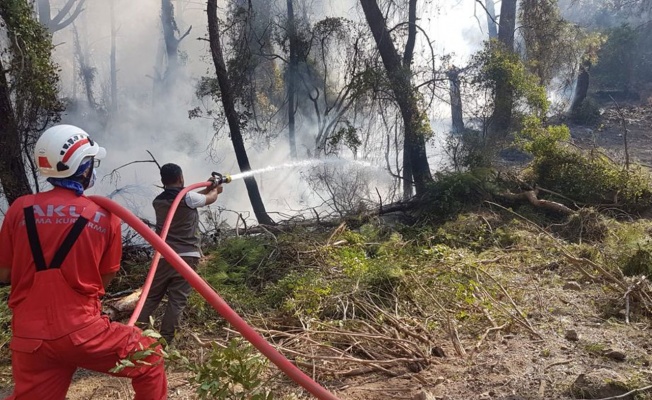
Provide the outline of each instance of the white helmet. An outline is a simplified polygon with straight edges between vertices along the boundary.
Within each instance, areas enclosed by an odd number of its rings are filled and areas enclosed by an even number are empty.
[[[34,152],[35,156],[35,160],[41,175],[49,177],[60,178],[65,178],[74,175],[85,157],[93,157],[97,159],[103,159],[106,155],[106,150],[93,141],[85,131],[75,126],[69,125],[57,125],[46,130],[37,141]]]

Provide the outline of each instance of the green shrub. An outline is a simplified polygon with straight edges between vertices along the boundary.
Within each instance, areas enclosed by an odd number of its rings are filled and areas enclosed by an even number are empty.
[[[200,399],[238,400],[273,400],[272,392],[265,388],[263,377],[268,368],[267,359],[260,354],[255,348],[242,340],[232,339],[225,349],[214,343],[211,352],[205,360],[190,365],[190,370],[196,374],[194,381],[199,384],[197,391]]]
[[[516,243],[518,238],[514,231],[495,218],[486,218],[478,214],[465,214],[458,216],[456,220],[447,222],[439,228],[433,238],[434,242],[443,244],[449,247],[456,248],[468,248],[475,251],[481,251],[494,246],[501,247],[508,247]]]
[[[395,294],[402,284],[405,273],[395,260],[382,257],[372,262],[367,272],[364,276],[362,282],[366,290],[382,298]]]
[[[603,241],[609,232],[609,229],[605,221],[605,217],[592,208],[585,208],[567,218],[562,224],[556,224],[552,225],[552,230],[568,241],[573,242],[580,242],[598,243]]]
[[[421,217],[426,221],[430,220],[439,221],[448,220],[454,218],[457,214],[480,204],[485,200],[489,198],[489,194],[492,189],[492,178],[489,171],[479,169],[477,170],[462,172],[442,172],[436,173],[434,181],[428,186],[427,191],[421,199],[419,211]]]
[[[617,164],[597,150],[585,152],[562,142],[570,137],[566,126],[554,126],[544,127],[538,119],[530,118],[525,121],[521,137],[523,148],[534,155],[529,178],[533,184],[561,194],[580,204],[598,206],[608,204],[613,204],[622,209],[629,212],[639,211],[652,205],[652,192],[649,187],[652,182],[649,174],[637,165],[628,170]]]
[[[643,210],[652,204],[652,195],[649,175],[639,167],[635,167],[629,170],[624,170],[599,152],[584,154],[572,148],[560,146],[556,152],[548,153],[536,159],[533,166],[533,170],[537,184],[542,187],[560,193],[569,198],[581,203],[598,206],[608,204],[614,204],[626,211],[631,212]]]
[[[625,257],[622,267],[623,274],[627,276],[637,276],[644,275],[652,279],[652,245],[648,243],[641,246],[632,254]]]
[[[278,281],[270,290],[267,297],[276,307],[280,306],[283,311],[300,318],[303,317],[315,318],[319,317],[324,310],[329,304],[328,300],[332,290],[332,283],[322,274],[316,271],[309,270],[301,273],[293,271]]]
[[[238,237],[224,241],[222,245],[215,250],[215,256],[208,262],[204,273],[211,284],[222,283],[235,284],[248,283],[251,287],[264,278],[257,274],[265,270],[264,266],[273,261],[269,259],[272,248],[265,239],[252,237],[247,238],[243,237]]]
[[[258,237],[238,237],[225,240],[217,247],[211,251],[211,256],[208,261],[198,272],[234,309],[244,312],[256,312],[269,309],[268,300],[261,293],[265,291],[265,287],[278,280],[291,266],[285,266],[277,261],[278,252],[276,243],[271,243],[269,239]],[[192,295],[189,300],[191,306],[189,311],[190,317],[200,321],[206,321],[216,315],[215,311],[208,307],[200,296]]]

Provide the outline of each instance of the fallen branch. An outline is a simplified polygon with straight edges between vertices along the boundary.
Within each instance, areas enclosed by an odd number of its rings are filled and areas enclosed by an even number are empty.
[[[544,367],[544,371],[546,371],[554,366],[568,364],[573,361],[572,359],[569,359],[565,360],[554,362]]]
[[[138,288],[125,296],[106,299],[102,303],[102,310],[109,318],[109,319],[114,321],[121,318],[125,314],[132,312],[134,310],[142,292],[142,288]]]
[[[516,194],[508,192],[498,194],[498,196],[514,202],[526,200],[535,207],[550,210],[565,215],[571,215],[575,213],[575,211],[560,203],[548,200],[542,200],[537,198],[539,189],[535,189]]]
[[[447,332],[455,350],[456,354],[460,357],[466,357],[466,352],[463,346],[460,341],[456,326],[450,315],[450,312],[440,303],[436,297],[432,295],[431,291],[426,289],[416,276],[412,272],[410,276],[412,280],[433,302],[444,314],[446,318],[445,324]]]
[[[508,326],[508,322],[500,326],[497,326],[486,329],[484,333],[478,341],[474,347],[473,351],[471,352],[471,356],[478,353],[481,346],[484,341],[488,335],[492,332],[500,331],[501,330]]]
[[[198,335],[194,332],[190,332],[189,334],[191,338],[195,340],[200,347],[207,348],[211,348],[213,344],[214,344],[219,347],[225,349],[228,347],[216,341],[211,340],[207,341],[204,341],[198,337]]]
[[[383,313],[382,322],[374,320],[351,320],[340,328],[314,321],[302,327],[293,327],[289,330],[281,330],[268,327],[255,329],[262,335],[270,340],[278,350],[294,358],[294,363],[313,372],[313,374],[326,374],[338,377],[348,377],[377,372],[394,377],[400,375],[391,368],[402,366],[410,370],[421,369],[432,363],[429,350],[424,352],[421,347],[432,347],[429,338],[418,334],[419,328],[412,325],[412,321],[404,321],[398,316]],[[375,316],[379,311],[371,300],[363,298],[358,305],[366,314],[371,313]],[[229,328],[223,328],[229,333],[238,334]],[[265,320],[260,322],[267,326],[271,320]],[[424,341],[428,342],[423,346],[419,344]],[[307,328],[316,325],[317,329]],[[319,329],[322,325],[326,329]]]
[[[501,283],[496,280],[492,275],[485,271],[481,268],[477,267],[472,267],[486,276],[496,285],[500,288],[501,292],[508,298],[511,305],[514,310],[517,314],[519,318],[515,318],[511,313],[506,313],[509,315],[517,322],[522,325],[534,335],[541,339],[543,338],[534,328],[529,322],[526,317],[524,312],[520,310],[516,303]],[[488,292],[486,293],[493,298]]]

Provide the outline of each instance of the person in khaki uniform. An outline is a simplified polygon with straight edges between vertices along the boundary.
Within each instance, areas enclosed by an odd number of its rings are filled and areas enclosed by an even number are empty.
[[[166,294],[168,302],[166,309],[160,325],[160,333],[168,344],[173,341],[180,317],[187,303],[192,287],[166,260],[162,258],[154,277],[150,291],[138,319],[139,324],[146,325],[151,315],[157,308]],[[188,192],[180,203],[173,218],[167,235],[166,242],[191,268],[196,269],[201,256],[198,208],[209,205],[215,202],[223,186],[214,184],[199,192]],[[156,216],[156,232],[160,235],[172,203],[184,186],[184,179],[182,170],[177,164],[169,163],[162,166],[160,170],[161,180],[165,190],[152,201]]]

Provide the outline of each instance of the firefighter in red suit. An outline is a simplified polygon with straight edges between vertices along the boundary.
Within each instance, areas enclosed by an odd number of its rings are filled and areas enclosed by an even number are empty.
[[[74,372],[79,367],[107,374],[119,361],[152,344],[154,339],[142,337],[140,329],[110,321],[101,314],[100,297],[105,293],[105,288],[119,269],[122,250],[120,220],[85,197],[83,192],[94,184],[96,166],[107,153],[81,129],[70,125],[57,125],[44,132],[35,145],[35,160],[40,172],[53,186],[53,190],[17,198],[7,211],[0,233],[0,281],[11,283],[9,306],[13,310],[11,348],[14,391],[7,399],[28,400],[64,400]],[[150,355],[140,363],[112,375],[130,378],[138,400],[167,399],[167,383],[162,359],[158,352]]]

